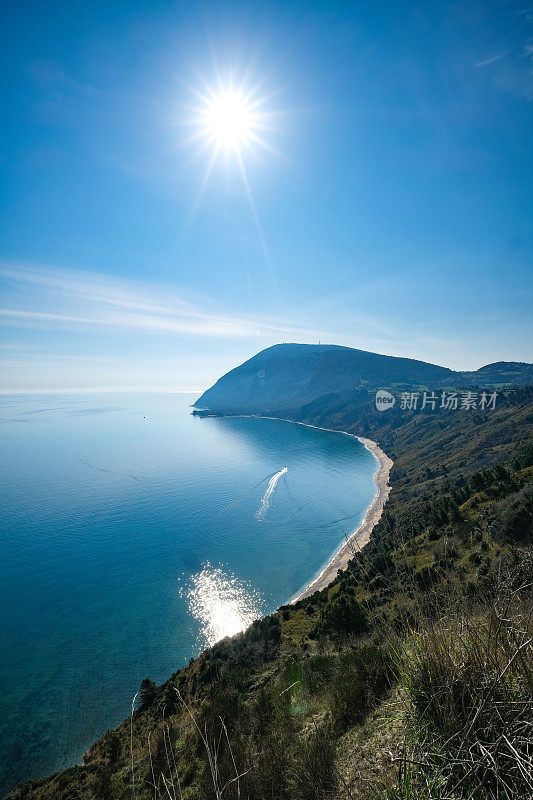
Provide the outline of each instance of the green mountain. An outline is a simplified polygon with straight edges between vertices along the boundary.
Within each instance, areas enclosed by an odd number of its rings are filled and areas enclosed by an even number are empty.
[[[456,372],[447,368],[412,359],[387,356],[347,347],[331,345],[281,344],[267,348],[223,376],[195,402],[197,409],[246,412],[265,411],[273,412],[280,409],[295,408],[330,393],[341,394],[361,389],[387,388],[396,391],[417,387],[438,388],[446,386],[477,387],[481,388],[533,384],[533,365],[514,362],[500,362],[486,366],[474,372]]]

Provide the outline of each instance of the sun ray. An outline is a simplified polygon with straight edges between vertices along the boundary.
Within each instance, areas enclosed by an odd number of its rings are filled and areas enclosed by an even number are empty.
[[[185,226],[185,230],[187,230],[194,220],[197,211],[203,197],[203,195],[218,156],[219,148],[215,147],[212,153],[204,174],[199,188],[186,221]]]
[[[278,129],[274,123],[281,116],[270,109],[270,102],[280,91],[266,91],[266,79],[259,83],[254,80],[255,69],[249,68],[238,80],[229,74],[224,79],[222,71],[215,69],[215,79],[210,83],[199,75],[196,87],[189,87],[193,100],[186,110],[189,116],[189,124],[193,126],[193,133],[187,140],[188,144],[199,143],[201,150],[212,148],[209,161],[186,222],[186,228],[190,225],[197,211],[217,160],[223,158],[228,170],[234,162],[238,169],[264,261],[270,281],[273,295],[279,306],[280,302],[279,292],[268,249],[244,161],[250,157],[259,162],[259,151],[264,150],[279,158],[286,158],[265,138],[268,132],[273,133]]]
[[[237,151],[237,159],[245,190],[256,228],[261,249],[270,277],[274,294],[278,305],[280,305],[280,298],[277,283],[272,266],[269,252],[257,211],[244,163],[240,151]]]

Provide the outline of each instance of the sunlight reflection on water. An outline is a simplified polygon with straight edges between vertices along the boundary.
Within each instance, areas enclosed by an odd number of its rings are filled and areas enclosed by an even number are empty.
[[[223,571],[221,567],[213,567],[207,562],[202,570],[191,577],[187,595],[189,611],[201,624],[200,639],[203,646],[210,646],[227,636],[231,636],[246,629],[254,620],[264,615],[264,602],[260,593],[249,584],[236,578],[233,574]]]

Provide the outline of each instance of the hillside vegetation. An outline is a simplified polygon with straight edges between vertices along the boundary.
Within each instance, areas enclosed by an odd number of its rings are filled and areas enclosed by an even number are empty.
[[[282,416],[370,437],[393,458],[390,499],[369,543],[328,588],[253,624],[246,632],[219,642],[160,686],[144,680],[133,715],[90,747],[84,765],[20,787],[9,795],[10,800],[174,800],[243,799],[254,800],[435,800],[477,798],[484,800],[531,800],[532,792],[533,677],[531,603],[533,508],[533,392],[529,388],[505,390],[495,410],[407,411],[397,407],[379,415],[373,408],[371,395],[361,388],[353,391],[327,394],[297,409],[286,407]]]

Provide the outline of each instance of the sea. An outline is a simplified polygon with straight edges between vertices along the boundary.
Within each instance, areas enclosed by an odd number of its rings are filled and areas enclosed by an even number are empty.
[[[0,797],[22,780],[40,777],[80,762],[90,743],[129,714],[133,697],[146,676],[160,683],[213,642],[234,633],[293,598],[317,574],[344,540],[361,522],[375,494],[376,459],[356,438],[283,421],[249,417],[198,417],[190,413],[196,395],[133,393],[83,395],[2,395],[0,399]]]

